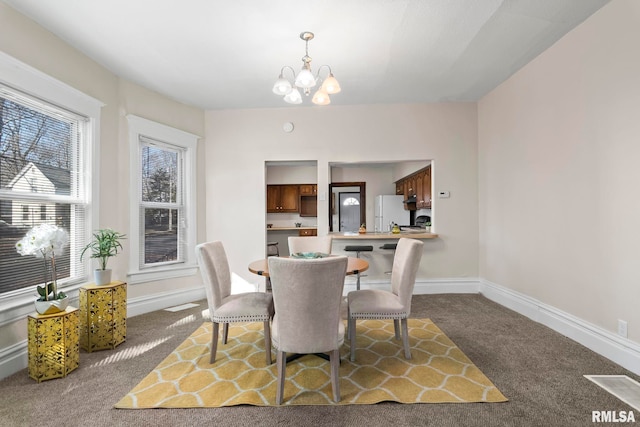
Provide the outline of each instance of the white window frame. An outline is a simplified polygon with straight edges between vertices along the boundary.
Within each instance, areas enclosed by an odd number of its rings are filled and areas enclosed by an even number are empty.
[[[193,275],[197,273],[197,265],[194,250],[196,244],[197,228],[196,166],[197,158],[197,142],[200,137],[190,133],[134,115],[127,115],[129,130],[130,162],[130,200],[129,261],[128,283],[132,284]],[[147,266],[143,268],[140,258],[141,235],[142,231],[141,227],[140,208],[142,172],[140,167],[141,161],[141,148],[140,136],[166,143],[184,150],[182,157],[184,164],[182,169],[184,216],[181,226],[185,226],[183,245],[183,261],[175,263],[163,263],[156,266]]]
[[[85,142],[85,164],[87,168],[84,184],[87,206],[85,213],[85,240],[89,241],[93,225],[98,223],[99,203],[99,181],[93,178],[99,175],[99,162],[97,154],[100,148],[100,121],[101,109],[104,105],[102,102],[18,60],[3,52],[0,52],[0,82],[15,89],[88,118],[87,131]],[[9,295],[0,297],[0,327],[23,318],[33,311],[34,289],[28,287],[23,290],[13,292]],[[77,289],[84,284],[90,275],[90,263],[84,263],[84,280],[74,282],[65,287],[65,292],[70,295],[77,293]]]

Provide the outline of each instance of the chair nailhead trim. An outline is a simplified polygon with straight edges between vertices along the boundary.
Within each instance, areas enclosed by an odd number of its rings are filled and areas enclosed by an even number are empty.
[[[407,313],[382,314],[382,313],[350,313],[350,317],[354,319],[403,319],[408,318],[409,314]]]
[[[215,316],[215,315],[211,317],[213,322],[220,323],[242,322],[261,321],[265,321],[270,320],[271,316],[267,314],[268,315],[255,315],[243,316],[223,317]]]

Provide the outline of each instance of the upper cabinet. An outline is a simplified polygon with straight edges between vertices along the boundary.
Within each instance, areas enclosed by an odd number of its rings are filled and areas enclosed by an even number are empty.
[[[298,213],[302,217],[317,217],[317,184],[289,184],[287,185],[267,185],[267,213]]]
[[[416,209],[431,208],[431,170],[430,166],[425,169],[418,172],[416,176]]]
[[[401,180],[396,182],[396,195],[403,195],[403,197],[405,192],[404,189],[404,182]]]
[[[405,209],[416,209],[431,208],[431,168],[430,165],[401,179],[396,182],[396,194],[405,196],[405,200],[411,197],[415,196],[415,203],[405,203]]]
[[[299,189],[299,185],[267,185],[267,213],[295,213],[299,212],[299,200],[300,196]]]
[[[317,196],[317,185],[315,184],[300,184],[299,187],[300,195],[303,196]]]
[[[300,192],[300,217],[317,217],[317,184],[302,184],[299,186]]]

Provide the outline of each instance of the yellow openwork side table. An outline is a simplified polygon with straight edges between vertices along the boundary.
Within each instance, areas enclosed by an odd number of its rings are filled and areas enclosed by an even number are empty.
[[[126,340],[126,328],[127,294],[125,282],[116,281],[106,285],[87,285],[80,288],[79,293],[80,327],[80,346],[87,352],[106,349],[112,349]]]
[[[35,313],[28,316],[28,376],[39,382],[45,380],[64,377],[79,366],[79,330],[78,308],[68,307],[64,312],[46,315]]]

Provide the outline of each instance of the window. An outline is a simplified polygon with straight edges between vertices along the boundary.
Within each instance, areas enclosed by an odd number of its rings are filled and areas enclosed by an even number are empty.
[[[31,294],[36,285],[44,283],[44,276],[42,260],[32,256],[22,256],[15,250],[15,244],[31,227],[44,223],[58,225],[70,233],[70,246],[63,255],[56,257],[59,286],[84,279],[85,272],[78,255],[85,241],[87,221],[87,192],[84,173],[88,170],[85,157],[89,119],[59,106],[46,102],[5,85],[0,85],[0,296],[28,290]]]
[[[134,116],[128,116],[130,133],[131,171],[131,187],[134,200],[131,207],[131,223],[130,228],[131,260],[130,283],[191,274],[195,273],[195,259],[192,253],[195,246],[196,203],[195,198],[195,163],[197,136],[158,123]],[[168,277],[167,272],[174,272]]]
[[[184,213],[181,166],[183,162],[182,149],[140,136],[141,154],[141,186],[140,215],[142,219],[143,229],[140,236],[144,243],[140,261],[142,267],[157,265],[164,263],[182,262],[184,259],[180,243],[184,239],[180,223],[184,217]]]

